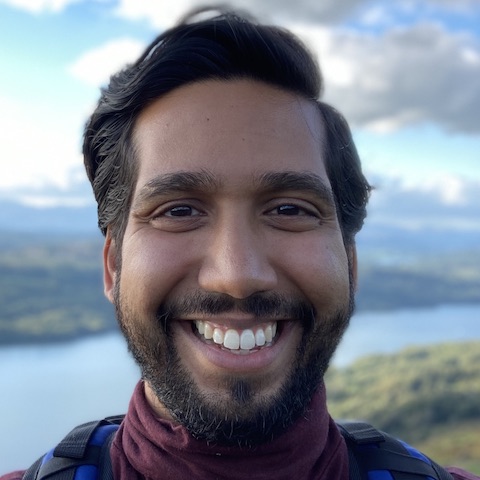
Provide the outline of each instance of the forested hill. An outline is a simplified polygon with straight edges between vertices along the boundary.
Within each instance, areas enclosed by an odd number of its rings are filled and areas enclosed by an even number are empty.
[[[61,341],[92,333],[103,332],[116,328],[112,307],[103,296],[101,261],[102,240],[99,235],[83,235],[75,234],[52,237],[29,234],[4,234],[0,235],[0,344],[29,343]],[[480,303],[480,260],[480,250],[472,250],[418,258],[392,263],[379,263],[368,259],[360,262],[360,276],[357,303],[358,310],[389,310],[401,308],[427,307],[442,304],[469,303]]]
[[[364,419],[378,428],[405,440],[426,453],[441,464],[462,466],[480,475],[480,341],[467,343],[438,345],[425,348],[411,348],[394,355],[365,357],[342,369],[332,368],[327,375],[328,404],[331,414],[338,419]]]

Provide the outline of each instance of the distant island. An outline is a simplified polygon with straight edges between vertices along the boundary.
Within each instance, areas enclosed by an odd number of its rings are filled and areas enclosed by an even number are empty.
[[[111,331],[117,328],[112,307],[103,296],[101,261],[102,239],[97,235],[82,235],[74,234],[59,236],[10,234],[2,235],[0,243],[0,345],[56,342],[74,339],[84,336]],[[357,297],[357,311],[393,310],[403,308],[429,307],[444,304],[480,303],[480,248],[439,255],[423,254],[417,257],[393,262],[385,262],[383,254],[372,251],[360,259],[359,287]]]

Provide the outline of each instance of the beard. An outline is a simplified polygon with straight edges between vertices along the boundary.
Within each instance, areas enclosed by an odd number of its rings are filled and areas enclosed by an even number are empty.
[[[149,384],[158,399],[176,421],[185,427],[193,437],[216,445],[251,447],[271,441],[291,426],[307,409],[315,392],[321,383],[334,353],[347,327],[354,308],[353,287],[350,292],[349,300],[333,314],[327,316],[315,311],[313,305],[303,299],[289,297],[275,293],[258,293],[240,301],[227,295],[202,292],[197,292],[175,300],[166,301],[151,318],[140,318],[120,299],[119,278],[115,287],[115,305],[118,322],[127,341],[129,350],[140,367],[143,379]],[[236,375],[225,379],[222,388],[228,395],[207,395],[201,391],[181,361],[170,326],[172,321],[186,315],[192,317],[196,314],[216,315],[233,311],[249,313],[261,322],[279,318],[289,318],[301,324],[302,334],[293,362],[281,386],[275,394],[267,397],[257,394],[261,386],[261,381]]]

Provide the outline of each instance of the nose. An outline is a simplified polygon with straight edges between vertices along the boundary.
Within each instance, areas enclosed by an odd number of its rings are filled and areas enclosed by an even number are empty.
[[[206,245],[206,252],[199,273],[199,286],[206,291],[227,294],[232,297],[238,299],[246,298],[252,294],[271,290],[277,285],[277,274],[267,255],[268,246],[259,233],[246,222],[237,222],[229,220],[216,228],[212,234],[210,245]]]

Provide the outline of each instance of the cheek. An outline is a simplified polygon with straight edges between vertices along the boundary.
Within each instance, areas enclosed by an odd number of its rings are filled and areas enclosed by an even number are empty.
[[[333,310],[349,300],[350,285],[348,261],[343,242],[327,243],[314,240],[305,242],[293,249],[289,249],[287,253],[282,256],[282,270],[284,275],[299,288],[304,296],[319,308]]]
[[[120,281],[120,292],[122,300],[136,306],[137,311],[148,313],[155,311],[165,298],[186,275],[192,270],[190,258],[185,254],[190,250],[175,239],[167,241],[161,239],[154,235],[147,235],[137,239],[131,239],[123,244],[123,257]]]

